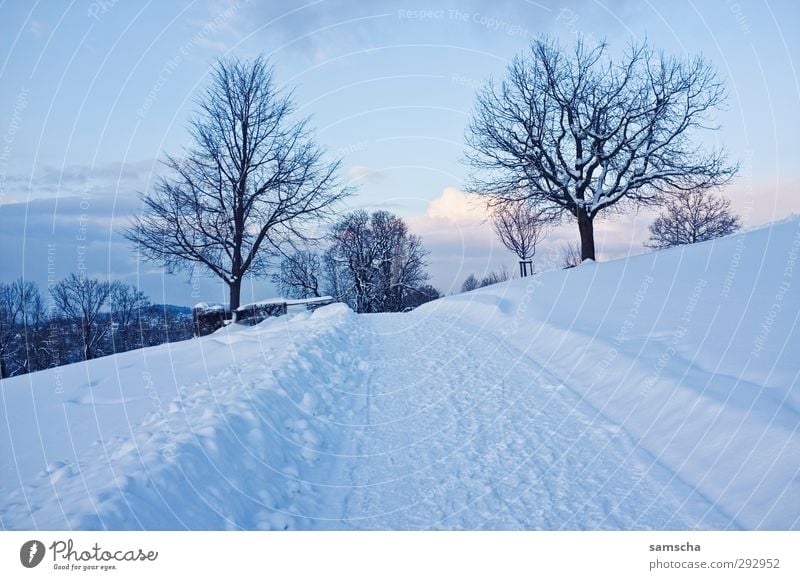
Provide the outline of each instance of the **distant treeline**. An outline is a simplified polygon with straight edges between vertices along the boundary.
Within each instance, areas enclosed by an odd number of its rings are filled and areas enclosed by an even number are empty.
[[[139,348],[192,338],[192,310],[183,307],[151,304],[149,298],[134,286],[117,281],[109,282],[72,274],[51,287],[45,296],[34,282],[21,279],[9,284],[0,283],[0,379]]]

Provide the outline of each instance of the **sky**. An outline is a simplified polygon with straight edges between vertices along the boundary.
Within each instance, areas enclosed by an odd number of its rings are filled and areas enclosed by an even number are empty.
[[[156,303],[189,304],[227,300],[222,284],[201,274],[167,274],[159,264],[137,260],[135,249],[119,233],[141,209],[138,193],[147,191],[164,171],[162,160],[192,144],[186,127],[215,62],[222,57],[268,56],[281,86],[293,92],[298,115],[311,116],[318,141],[343,162],[343,176],[359,187],[347,208],[385,209],[402,216],[427,247],[431,282],[445,293],[455,292],[471,272],[479,276],[500,267],[516,268],[516,259],[494,237],[478,202],[465,195],[464,135],[477,90],[491,78],[501,79],[509,60],[526,49],[540,33],[570,44],[578,37],[607,41],[613,51],[645,37],[653,47],[680,56],[702,54],[715,68],[730,94],[725,108],[715,113],[720,129],[702,137],[709,145],[724,146],[741,171],[724,190],[747,228],[762,225],[800,211],[800,166],[796,148],[800,125],[800,43],[796,31],[800,8],[795,1],[598,1],[456,0],[437,2],[314,0],[272,2],[205,0],[184,3],[113,0],[0,3],[0,282],[25,277],[45,287],[73,271],[138,285]],[[607,261],[642,252],[653,213],[641,211],[601,220],[597,225],[598,258]],[[536,256],[539,269],[557,263],[561,245],[578,240],[574,222],[553,229]],[[247,278],[242,301],[275,295],[269,281]]]

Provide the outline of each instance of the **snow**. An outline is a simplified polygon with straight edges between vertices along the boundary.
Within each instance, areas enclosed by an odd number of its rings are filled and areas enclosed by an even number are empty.
[[[195,310],[218,311],[224,311],[225,309],[224,305],[213,303],[215,304],[210,304],[206,302],[199,302],[194,307]]]
[[[404,314],[357,315],[340,303],[267,320],[253,327],[230,326],[206,337],[131,352],[2,381],[0,450],[0,523],[10,529],[800,529],[800,393],[798,389],[800,217],[720,240],[619,260],[544,273],[437,300]]]
[[[288,306],[294,306],[312,304],[326,303],[333,302],[333,297],[329,296],[320,296],[322,297],[317,297],[301,299],[291,299],[279,297],[267,299],[242,305],[239,308],[240,310],[249,308],[279,304],[285,304]]]
[[[329,302],[333,302],[334,300],[332,296],[319,296],[321,297],[316,297],[301,299],[292,299],[286,300],[288,305],[315,304]]]
[[[258,301],[242,305],[239,306],[239,309],[253,308],[253,307],[273,305],[279,304],[283,304],[287,303],[288,299],[280,297],[271,298]]]

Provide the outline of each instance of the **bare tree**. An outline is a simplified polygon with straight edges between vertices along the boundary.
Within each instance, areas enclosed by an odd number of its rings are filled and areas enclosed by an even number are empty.
[[[567,269],[578,266],[582,262],[581,251],[581,245],[578,241],[574,243],[568,243],[561,246],[561,256],[562,268]]]
[[[511,202],[494,207],[493,222],[494,230],[506,248],[516,254],[520,261],[520,276],[527,276],[527,266],[523,263],[533,261],[536,251],[536,246],[544,236],[546,219],[542,210],[538,210],[526,202]]]
[[[47,317],[46,307],[36,283],[32,281],[26,281],[20,278],[11,286],[17,303],[19,331],[18,335],[21,339],[21,355],[18,361],[18,372],[22,374],[37,370],[40,366],[40,350],[42,346],[43,332]]]
[[[0,283],[0,378],[27,373],[39,368],[39,350],[43,337],[43,329],[46,322],[46,309],[37,285],[33,282],[21,278],[9,284]]]
[[[403,308],[404,311],[413,309],[423,304],[440,298],[443,296],[439,290],[431,285],[428,284],[421,286],[408,293],[404,301]]]
[[[513,278],[512,272],[504,265],[499,270],[490,272],[481,279],[480,283],[480,287],[484,287],[495,284],[507,281]]]
[[[306,239],[306,225],[311,221],[326,217],[336,203],[351,192],[336,177],[340,162],[326,162],[323,149],[315,143],[306,119],[293,121],[294,106],[290,95],[276,89],[273,70],[263,57],[251,61],[223,60],[214,69],[210,86],[199,101],[199,111],[189,126],[195,145],[185,152],[183,159],[168,157],[166,163],[172,174],[161,179],[150,193],[142,195],[144,210],[125,234],[145,257],[163,262],[170,271],[189,268],[198,263],[229,285],[230,309],[239,307],[242,279],[247,273],[264,274],[270,252],[288,238]]]
[[[114,288],[112,283],[88,278],[74,273],[52,287],[50,291],[55,309],[58,314],[77,325],[77,334],[81,342],[83,360],[90,360],[99,355],[99,346],[108,333],[110,325],[102,323],[101,311],[107,304],[109,296]]]
[[[470,274],[463,283],[461,288],[461,292],[468,292],[473,290],[502,282],[508,281],[514,277],[513,273],[504,265],[498,270],[487,273],[479,280],[474,274]]]
[[[330,233],[331,246],[326,254],[326,268],[331,293],[338,301],[347,303],[357,312],[373,312],[375,291],[374,266],[377,259],[377,248],[372,239],[372,234],[369,224],[369,213],[362,211],[358,211],[350,214],[333,226]]]
[[[424,259],[427,254],[419,238],[409,233],[402,219],[388,212],[380,211],[368,214],[362,210],[350,214],[334,225],[329,236],[331,245],[324,258],[327,281],[331,294],[339,300],[348,303],[358,312],[373,312],[400,311],[406,306],[409,298],[428,279]]]
[[[704,241],[731,234],[741,228],[740,218],[730,211],[730,200],[702,190],[690,192],[686,195],[670,197],[661,214],[650,226],[650,239],[645,245],[650,248],[659,249]]]
[[[406,307],[410,295],[417,294],[422,283],[429,279],[425,269],[425,257],[428,253],[423,247],[419,237],[410,233],[405,223],[400,217],[385,211],[377,211],[372,214],[371,223],[373,234],[373,241],[377,249],[377,258],[376,271],[378,295],[377,311],[399,312]]]
[[[192,317],[188,308],[165,305],[153,306],[145,295],[133,286],[119,282],[104,282],[73,274],[52,288],[53,312],[49,312],[38,286],[34,282],[19,279],[9,284],[0,283],[0,378],[14,376],[126,350],[191,338],[192,334]]]
[[[12,285],[0,283],[0,378],[5,378],[10,376],[9,366],[10,362],[13,358],[18,347],[18,342],[16,341],[18,308]]]
[[[341,260],[339,249],[334,246],[330,246],[322,255],[323,280],[324,286],[324,293],[333,297],[336,301],[345,303],[353,307],[356,299],[355,289],[352,283],[352,274],[349,267],[345,267]]]
[[[607,208],[623,209],[628,204],[650,204],[658,202],[663,194],[707,189],[727,183],[737,169],[726,162],[724,151],[706,151],[692,139],[697,130],[714,128],[711,117],[713,110],[724,102],[726,92],[711,67],[700,57],[683,60],[652,51],[645,42],[634,46],[617,61],[608,56],[605,43],[590,48],[580,39],[571,53],[555,42],[542,37],[532,43],[528,54],[514,58],[502,83],[491,83],[478,94],[476,111],[467,132],[467,160],[473,168],[468,190],[489,196],[493,205],[526,200],[558,219],[568,214],[576,218],[581,239],[581,259],[595,259],[593,219]]]
[[[299,250],[286,256],[281,260],[279,272],[273,275],[273,283],[277,285],[282,295],[291,298],[308,298],[321,296],[320,289],[320,280],[322,269],[320,257],[315,252],[308,250]]]
[[[108,301],[111,315],[113,348],[114,352],[122,352],[143,346],[143,330],[141,322],[143,312],[150,306],[149,298],[134,286],[116,281],[112,286]]]
[[[474,274],[470,274],[464,281],[461,288],[461,292],[468,292],[476,289],[480,287],[480,281],[476,278]]]

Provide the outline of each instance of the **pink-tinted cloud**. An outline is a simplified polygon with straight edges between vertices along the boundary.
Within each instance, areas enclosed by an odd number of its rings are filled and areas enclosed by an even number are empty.
[[[422,237],[424,245],[430,252],[428,259],[433,284],[445,293],[458,292],[463,281],[470,273],[481,276],[504,265],[512,268],[517,261],[497,240],[488,221],[485,206],[479,200],[453,187],[446,187],[440,196],[430,202],[424,215],[408,218],[407,222],[411,231]]]

